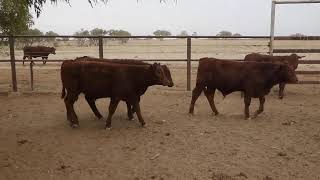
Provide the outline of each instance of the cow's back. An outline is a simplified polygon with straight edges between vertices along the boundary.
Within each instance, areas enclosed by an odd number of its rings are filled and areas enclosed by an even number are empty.
[[[244,61],[264,62],[276,63],[280,63],[287,64],[295,70],[296,68],[297,70],[298,64],[299,56],[298,56],[294,54],[287,56],[275,56],[267,55],[256,53],[252,53],[245,56]]]
[[[199,60],[199,64],[197,76],[197,85],[207,87],[213,89],[217,89],[224,95],[230,94],[235,91],[251,91],[252,95],[256,96],[260,93],[267,93],[268,89],[272,87],[274,84],[268,81],[271,79],[276,78],[275,74],[279,65],[271,63],[245,62],[239,62],[228,60],[221,60],[213,58],[203,58]]]
[[[43,56],[48,56],[51,52],[52,51],[50,47],[40,46],[28,46],[23,48],[24,55],[27,56],[27,55],[36,57]]]

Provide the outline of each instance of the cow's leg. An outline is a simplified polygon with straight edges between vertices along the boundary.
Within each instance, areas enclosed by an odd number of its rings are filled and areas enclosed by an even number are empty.
[[[216,115],[218,115],[219,114],[217,110],[215,105],[214,100],[215,90],[217,89],[210,89],[208,88],[204,90],[204,93],[207,98],[208,101],[212,110],[215,114]]]
[[[44,64],[46,64],[46,62],[48,58],[49,57],[42,57],[43,63]]]
[[[23,60],[22,61],[24,66],[24,62],[27,57],[28,56],[23,56]]]
[[[245,119],[248,119],[249,117],[249,108],[251,101],[251,97],[249,96],[245,93],[244,96],[245,110]]]
[[[254,118],[256,118],[259,114],[263,112],[264,110],[265,97],[263,96],[261,97],[259,97],[259,101],[260,103],[259,108],[255,113],[253,117]]]
[[[283,99],[284,95],[284,93],[285,83],[279,83],[279,99]]]
[[[126,101],[127,108],[127,112],[128,118],[129,120],[133,120],[134,119],[133,114],[133,105],[132,107],[129,101]]]
[[[69,103],[67,100],[67,96],[66,98],[65,96],[64,101],[66,107],[67,115],[67,119],[71,125],[72,123],[72,117],[71,119],[70,111],[69,107],[71,107],[67,104]]]
[[[78,95],[80,94],[76,93],[69,93],[68,91],[68,93],[65,99],[64,99],[67,111],[67,117],[70,122],[71,127],[75,128],[79,126],[78,118],[74,110],[74,104],[77,99],[78,99]]]
[[[95,101],[96,100],[87,96],[85,96],[85,98],[91,109],[97,118],[100,119],[103,117],[100,113],[96,106]]]
[[[194,106],[196,101],[200,95],[204,87],[200,86],[196,86],[193,90],[192,93],[192,97],[189,109],[189,113],[192,114],[194,113]]]
[[[136,112],[137,116],[142,127],[145,125],[145,122],[142,116],[140,106],[139,101],[136,101],[134,104],[134,108]]]
[[[115,98],[111,98],[110,104],[109,107],[109,113],[106,121],[106,125],[105,128],[107,129],[111,129],[111,120],[113,115],[116,110],[117,107],[120,101],[120,99]]]

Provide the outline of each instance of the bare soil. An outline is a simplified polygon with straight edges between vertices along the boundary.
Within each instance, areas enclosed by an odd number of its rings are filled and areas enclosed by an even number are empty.
[[[0,89],[0,100],[1,104],[0,113],[0,179],[9,180],[77,179],[84,180],[90,179],[139,180],[145,179],[230,180],[320,180],[320,85],[288,85],[285,90],[286,96],[282,101],[277,98],[277,86],[273,89],[266,99],[265,112],[255,119],[249,120],[244,120],[243,110],[244,105],[239,93],[234,93],[224,98],[218,92],[215,98],[216,105],[221,115],[213,116],[206,98],[202,95],[197,102],[194,116],[187,114],[192,93],[186,90],[186,68],[182,64],[169,64],[175,85],[171,88],[157,86],[151,87],[141,99],[141,106],[143,115],[147,124],[145,128],[141,128],[137,120],[131,121],[127,120],[125,103],[120,104],[113,118],[111,131],[104,130],[105,121],[97,119],[91,111],[81,95],[74,106],[79,118],[80,126],[77,130],[70,128],[66,119],[66,113],[64,104],[60,97],[61,86],[59,64],[50,63],[46,65],[36,64],[35,69],[34,92],[30,88],[29,66],[17,65],[18,87],[19,93],[11,93],[11,72],[9,66],[1,64]],[[106,118],[109,99],[99,99],[96,105]],[[313,80],[319,80],[319,76],[299,76],[300,79]],[[250,110],[252,114],[257,109],[258,100],[253,100]],[[192,88],[195,82],[196,63],[192,70]],[[313,70],[317,70],[318,66],[309,66]],[[72,57],[81,56],[73,53]]]
[[[290,85],[287,89],[286,97],[282,100],[278,99],[274,91],[267,98],[265,112],[255,120],[243,120],[243,101],[237,92],[223,99],[219,92],[216,98],[216,104],[222,115],[213,116],[204,95],[199,100],[195,108],[195,115],[191,116],[187,114],[191,93],[182,91],[171,91],[155,87],[151,88],[141,100],[142,111],[147,124],[146,128],[141,128],[137,120],[127,121],[125,103],[120,103],[112,122],[113,129],[109,131],[104,130],[104,120],[97,120],[81,96],[75,105],[81,127],[77,129],[70,128],[67,122],[64,104],[60,98],[60,94],[49,93],[15,94],[11,93],[0,96],[1,105],[0,114],[0,179],[135,179],[262,179],[268,177],[274,179],[301,179],[316,180],[320,178],[319,172],[320,162],[320,102],[319,98],[320,92],[319,86],[310,86]],[[97,100],[99,109],[106,116],[108,99]],[[251,113],[257,108],[258,102],[254,100],[251,107]]]

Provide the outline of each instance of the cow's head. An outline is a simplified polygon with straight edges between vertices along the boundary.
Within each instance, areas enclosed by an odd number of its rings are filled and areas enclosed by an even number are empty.
[[[152,71],[153,73],[157,84],[165,86],[169,86],[170,83],[167,77],[164,72],[163,68],[162,67],[159,63],[155,63],[151,65]]]
[[[56,51],[57,50],[53,47],[51,47],[50,50],[51,50],[51,54],[56,54],[55,50]]]
[[[298,79],[295,72],[293,68],[292,68],[286,64],[280,64],[279,67],[279,74],[280,80],[281,82],[292,83],[297,83],[298,81]]]
[[[304,57],[306,56],[299,56],[296,54],[292,54],[291,53],[290,58],[288,63],[294,70],[297,69],[299,63],[299,59],[303,58]]]
[[[169,82],[168,87],[173,87],[174,85],[171,75],[171,73],[169,69],[166,65],[162,65],[161,67],[162,67],[166,77],[167,78]]]

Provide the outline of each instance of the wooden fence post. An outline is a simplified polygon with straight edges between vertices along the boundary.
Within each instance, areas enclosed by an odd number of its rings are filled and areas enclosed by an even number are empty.
[[[103,40],[102,36],[99,36],[99,58],[102,59],[103,59]]]
[[[34,89],[34,82],[33,71],[33,67],[34,63],[32,60],[30,63],[30,73],[31,87],[32,92]]]
[[[275,18],[275,14],[276,2],[274,0],[272,1],[271,14],[271,18],[270,33],[269,51],[269,55],[273,55],[273,50],[274,38],[274,34]]]
[[[187,39],[187,91],[190,91],[191,89],[191,39],[189,36]]]
[[[12,80],[12,88],[14,92],[17,92],[17,85],[16,72],[15,59],[14,46],[14,42],[15,40],[13,36],[11,36],[9,37],[10,51],[10,60],[11,64]]]

